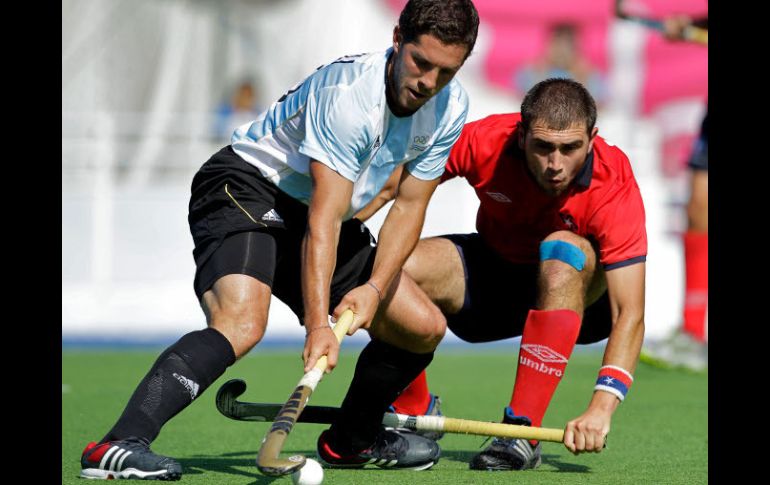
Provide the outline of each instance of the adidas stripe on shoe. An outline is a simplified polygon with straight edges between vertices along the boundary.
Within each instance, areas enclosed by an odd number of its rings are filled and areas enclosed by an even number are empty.
[[[182,467],[178,462],[171,458],[155,454],[150,450],[148,441],[140,438],[131,437],[126,439],[98,444],[92,441],[85,449],[81,457],[81,478],[92,479],[131,479],[154,480],[180,480],[182,473]]]
[[[436,464],[439,460],[441,450],[436,442],[418,435],[412,432],[383,428],[377,436],[374,444],[367,449],[353,455],[343,456],[334,452],[329,443],[329,431],[324,431],[318,439],[318,457],[328,468],[360,468],[366,465],[373,465],[383,468],[405,469],[417,471],[427,469]]]
[[[523,470],[537,468],[541,463],[541,445],[538,441],[537,446],[532,446],[529,440],[513,438],[494,438],[491,444],[484,450],[473,457],[469,464],[469,469],[484,470]],[[532,421],[525,416],[516,416],[510,407],[506,407],[504,411],[503,423],[530,426]]]

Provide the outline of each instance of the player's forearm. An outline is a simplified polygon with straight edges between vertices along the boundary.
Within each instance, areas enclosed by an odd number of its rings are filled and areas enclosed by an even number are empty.
[[[341,221],[335,218],[311,215],[308,220],[308,227],[302,243],[302,271],[301,276],[306,328],[308,329],[327,324],[329,311],[328,306],[332,276],[336,263],[336,255],[341,225]]]
[[[396,203],[391,207],[379,233],[378,248],[370,280],[384,292],[390,285],[394,277],[402,267],[416,245],[423,226],[426,206],[418,203],[408,205]]]
[[[639,315],[632,315],[630,311],[625,313],[621,311],[616,322],[614,322],[612,330],[608,340],[602,363],[602,367],[607,365],[622,368],[632,375],[635,370],[643,339],[644,329],[643,317]],[[610,416],[614,413],[621,401],[615,394],[604,390],[594,390],[593,394],[588,407],[589,411],[596,411]]]
[[[625,313],[621,310],[610,334],[602,363],[602,370],[600,370],[600,380],[605,366],[622,369],[632,376],[635,370],[643,339],[644,331],[643,315],[637,312],[626,311]],[[621,400],[615,393],[607,389],[595,389],[592,396],[588,409],[604,413],[608,416],[613,414]]]
[[[605,414],[606,416],[611,417],[621,402],[616,396],[607,392],[599,391],[594,391],[589,404],[588,409],[590,411],[597,411]]]
[[[639,312],[621,309],[610,333],[604,355],[602,365],[611,365],[620,367],[633,374],[637,364],[643,341],[645,328],[644,324],[643,315]]]
[[[394,198],[394,194],[384,191],[379,194],[368,204],[362,209],[354,215],[355,218],[363,222],[365,222],[388,202]]]

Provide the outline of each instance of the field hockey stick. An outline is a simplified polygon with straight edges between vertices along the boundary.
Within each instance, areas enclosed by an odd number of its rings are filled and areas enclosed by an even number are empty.
[[[256,465],[261,473],[271,476],[281,476],[290,474],[304,466],[306,459],[303,455],[293,455],[285,459],[279,458],[287,437],[305,408],[308,401],[315,388],[322,378],[327,366],[327,356],[323,355],[317,362],[313,369],[305,373],[285,404],[280,409],[274,417],[273,424],[264,438],[256,460]],[[332,330],[340,343],[351,326],[354,316],[352,310],[345,310]],[[217,397],[217,404],[219,407],[219,391]]]
[[[623,0],[615,0],[615,16],[621,19],[631,21],[665,33],[664,21],[626,14],[622,6]],[[691,25],[685,27],[683,31],[683,38],[688,41],[708,45],[708,30]]]
[[[533,427],[453,418],[441,416],[417,416],[393,413],[384,413],[382,422],[385,426],[410,429],[416,431],[435,431],[447,433],[526,439],[554,442],[562,442],[564,433],[563,429]],[[246,391],[246,382],[235,378],[223,384],[217,392],[216,405],[221,414],[231,419],[245,421],[269,422],[278,418],[282,409],[281,404],[269,403],[256,403],[239,401],[236,399]],[[340,408],[328,406],[306,406],[303,412],[296,421],[305,423],[330,424],[341,414]]]

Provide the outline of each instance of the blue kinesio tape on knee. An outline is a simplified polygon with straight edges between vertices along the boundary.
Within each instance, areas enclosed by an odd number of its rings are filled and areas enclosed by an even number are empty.
[[[556,259],[566,263],[572,266],[579,272],[583,269],[586,259],[584,252],[579,248],[571,243],[559,240],[555,240],[540,243],[540,257],[541,261]]]

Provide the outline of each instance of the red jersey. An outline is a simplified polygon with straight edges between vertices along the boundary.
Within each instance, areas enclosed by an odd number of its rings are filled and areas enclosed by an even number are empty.
[[[480,202],[475,228],[485,242],[504,258],[514,263],[537,263],[539,259],[539,244],[548,235],[559,230],[568,230],[589,240],[598,247],[599,259],[606,270],[646,261],[647,243],[643,202],[627,156],[619,149],[598,136],[584,166],[565,192],[558,196],[549,196],[537,185],[527,166],[525,157],[517,142],[517,125],[521,118],[520,113],[493,115],[466,125],[451,151],[442,182],[457,176],[466,178],[475,190]]]

